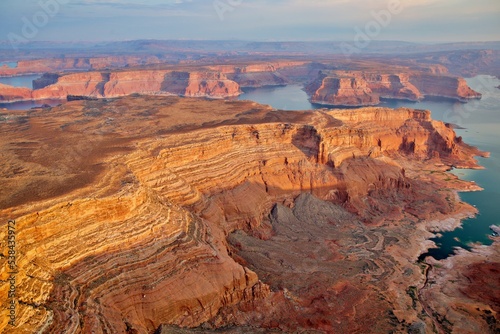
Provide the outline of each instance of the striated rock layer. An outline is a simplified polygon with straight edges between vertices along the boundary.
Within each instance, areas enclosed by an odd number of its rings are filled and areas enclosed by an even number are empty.
[[[275,86],[284,85],[290,83],[297,74],[307,76],[310,68],[309,62],[303,61],[276,61],[271,63],[251,64],[244,66],[223,65],[215,66],[209,66],[209,69],[225,74],[231,79],[235,81],[242,87],[252,87]]]
[[[373,91],[367,86],[367,82],[361,78],[334,78],[329,77],[322,79],[320,88],[314,89],[314,93],[311,97],[311,101],[315,103],[333,105],[357,106],[370,105],[376,105],[380,103],[379,97],[373,94]]]
[[[31,90],[24,88],[18,88],[5,85],[0,86],[0,100],[11,102],[26,100],[59,99],[66,99],[68,95],[94,97],[98,98],[124,96],[136,93],[159,94],[174,94],[183,96],[221,98],[236,96],[241,93],[239,85],[235,82],[228,79],[223,73],[204,71],[181,72],[175,71],[144,71],[100,72],[88,72],[60,75],[53,75],[47,74],[34,82],[37,89]]]
[[[425,97],[434,96],[454,99],[463,102],[473,99],[481,98],[481,94],[471,89],[463,78],[454,77],[447,75],[408,70],[404,72],[387,73],[383,71],[341,71],[321,72],[317,79],[311,82],[306,88],[311,97],[311,102],[320,104],[350,106],[371,105],[380,103],[379,98],[400,99],[415,101],[421,100]]]
[[[33,92],[28,88],[20,87],[16,87],[0,83],[0,90],[1,92],[0,97],[0,101],[4,102],[5,101],[9,102],[12,101],[19,101],[30,100],[32,97],[31,93]]]
[[[0,147],[3,157],[0,173],[2,185],[10,191],[0,193],[1,240],[6,240],[6,221],[15,218],[17,228],[16,327],[9,326],[6,306],[1,309],[0,331],[7,333],[134,333],[169,332],[169,328],[203,326],[203,332],[224,326],[230,332],[266,331],[373,332],[406,331],[412,326],[433,328],[433,316],[414,294],[425,285],[425,275],[416,259],[430,244],[431,232],[443,227],[443,219],[456,226],[460,219],[474,213],[476,209],[459,201],[455,190],[479,190],[476,186],[444,172],[450,166],[478,167],[472,156],[482,153],[462,142],[450,127],[432,120],[428,111],[376,108],[286,112],[244,101],[222,101],[146,96],[93,101],[73,101],[54,108],[14,111],[3,116]],[[7,304],[8,275],[5,255],[2,259],[0,291],[2,301]]]
[[[34,91],[7,86],[0,86],[0,100],[7,102],[26,100],[55,99],[64,99],[69,95],[83,96],[100,98],[130,95],[135,93],[165,95],[173,94],[182,96],[220,98],[234,97],[242,93],[239,87],[257,87],[307,83],[304,88],[310,96],[311,102],[318,104],[349,106],[366,106],[379,104],[381,98],[398,99],[417,101],[430,96],[445,97],[465,102],[471,99],[481,98],[481,94],[472,90],[462,78],[449,75],[444,67],[439,65],[427,65],[395,66],[389,70],[380,70],[388,65],[375,62],[364,62],[334,65],[329,61],[316,62],[279,60],[246,64],[234,59],[229,59],[235,64],[209,65],[198,63],[177,65],[159,64],[153,70],[151,65],[133,69],[99,70],[103,67],[91,66],[92,71],[68,74],[56,73],[46,73],[40,78],[34,81]],[[123,62],[130,61],[137,66],[133,59],[123,58]],[[80,69],[80,61],[74,70]],[[349,68],[349,70],[341,70],[337,68]]]

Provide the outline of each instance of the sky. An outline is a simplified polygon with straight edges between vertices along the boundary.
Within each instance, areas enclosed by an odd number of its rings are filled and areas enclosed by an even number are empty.
[[[500,0],[277,0],[271,1],[259,0],[19,0],[6,0],[0,2],[0,41],[102,41],[148,39],[242,40],[267,41],[351,41],[366,33],[372,40],[392,40],[418,42],[500,41]]]

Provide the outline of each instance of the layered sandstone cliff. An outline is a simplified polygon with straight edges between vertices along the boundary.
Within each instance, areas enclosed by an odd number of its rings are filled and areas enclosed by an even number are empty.
[[[274,86],[285,85],[294,81],[294,77],[298,74],[303,74],[304,71],[307,71],[310,65],[309,62],[301,61],[276,61],[278,62],[244,65],[246,66],[229,65],[209,66],[208,68],[215,71],[226,74],[228,78],[235,81],[242,87],[253,87]]]
[[[360,332],[407,331],[410,324],[432,325],[432,319],[421,316],[422,308],[407,291],[413,283],[423,287],[425,278],[415,259],[429,244],[429,220],[470,215],[475,209],[457,200],[454,190],[471,188],[471,184],[444,173],[450,164],[477,167],[472,155],[481,153],[455,137],[453,129],[431,120],[429,112],[406,109],[392,110],[381,108],[284,112],[253,103],[150,96],[121,98],[110,101],[75,101],[55,108],[11,113],[2,119],[1,147],[4,157],[0,177],[7,190],[0,194],[1,221],[17,220],[17,317],[15,329],[7,324],[6,308],[2,308],[1,332],[150,333],[167,325],[212,328],[232,326],[271,328],[284,331],[311,330],[327,333],[354,330]],[[2,266],[0,289],[2,297],[8,290],[6,266]],[[0,232],[1,240],[5,240],[5,227]]]
[[[31,97],[31,93],[32,91],[28,88],[20,87],[16,87],[8,85],[2,84],[0,82],[0,101],[5,102],[19,101],[30,100],[32,96]]]
[[[411,81],[412,78],[410,74],[405,73],[395,74],[384,74],[370,73],[365,75],[365,77],[369,87],[381,97],[386,98],[400,99],[413,101],[417,101],[423,99],[424,95]]]
[[[94,97],[98,98],[123,96],[135,93],[144,94],[173,94],[185,96],[199,97],[222,98],[236,96],[241,93],[239,85],[222,74],[217,72],[201,71],[184,72],[180,71],[161,71],[144,70],[140,71],[102,72],[86,72],[61,75],[45,75],[40,79],[36,80],[36,89],[32,90],[12,87],[5,85],[0,86],[0,99],[7,102],[12,102],[21,100],[66,99],[67,95]]]
[[[311,102],[322,104],[344,106],[352,106],[375,105],[380,103],[379,97],[369,88],[366,81],[361,78],[356,78],[342,77],[338,78],[332,77],[326,77],[320,80],[321,84],[317,89],[314,84],[309,86],[308,85],[308,90],[314,94],[311,97]]]
[[[437,74],[412,71],[405,73],[384,73],[384,71],[369,72],[353,71],[337,71],[339,72],[322,73],[305,88],[311,97],[311,102],[321,104],[351,106],[378,104],[379,98],[398,99],[417,101],[430,96],[449,98],[464,102],[473,99],[481,98],[481,94],[471,89],[463,78]]]
[[[471,99],[480,98],[481,94],[472,90],[462,78],[450,76],[441,65],[427,65],[395,66],[390,70],[383,69],[385,64],[364,62],[334,65],[329,62],[293,61],[279,61],[244,64],[235,61],[237,65],[221,65],[185,64],[181,66],[158,65],[156,69],[115,70],[99,71],[93,70],[106,67],[91,63],[97,59],[75,60],[75,70],[86,68],[90,71],[68,74],[48,73],[34,81],[34,89],[29,97],[28,91],[16,92],[18,99],[23,96],[27,99],[63,99],[68,95],[76,95],[96,97],[116,97],[135,93],[158,94],[175,94],[184,96],[220,98],[238,96],[241,92],[239,87],[257,87],[307,83],[305,89],[313,103],[344,106],[363,106],[380,104],[380,98],[399,99],[418,101],[428,96],[434,96],[450,98],[465,102]],[[0,98],[5,101],[14,101],[12,88],[0,87]],[[123,60],[111,58],[107,60],[118,66],[133,61],[125,56]],[[335,68],[348,68],[343,71]],[[59,66],[56,61],[54,68]]]
[[[463,78],[452,77],[427,74],[412,75],[412,81],[417,88],[426,96],[434,96],[450,98],[465,102],[468,100],[481,98],[481,94],[471,89]]]
[[[42,88],[33,90],[31,95],[33,100],[46,99],[65,99],[67,95],[81,95],[99,97],[103,97],[103,91],[104,85],[107,80],[107,74],[98,72],[85,72],[83,73],[78,73],[60,76],[55,83]]]

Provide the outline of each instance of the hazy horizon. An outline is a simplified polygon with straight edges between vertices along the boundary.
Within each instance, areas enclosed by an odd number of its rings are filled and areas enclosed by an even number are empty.
[[[331,41],[353,41],[364,33],[372,40],[424,43],[486,42],[500,40],[500,2],[492,0],[479,0],[473,3],[462,0],[420,0],[416,1],[402,0],[279,0],[275,1],[251,0],[128,0],[124,1],[114,0],[101,1],[93,0],[19,0],[14,3],[0,3],[0,25],[2,41],[86,41],[90,42],[146,40],[190,40],[281,41],[285,42],[306,41],[326,42]]]

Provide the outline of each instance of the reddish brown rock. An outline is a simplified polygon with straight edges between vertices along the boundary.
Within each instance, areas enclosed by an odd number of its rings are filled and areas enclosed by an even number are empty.
[[[10,102],[30,100],[32,99],[32,90],[27,88],[21,87],[16,87],[0,83],[0,101],[4,102]]]
[[[462,249],[457,251],[457,255],[453,256],[441,261],[437,261],[431,258],[425,260],[431,264],[428,274],[428,280],[420,295],[425,308],[432,315],[436,328],[443,331],[462,333],[497,333],[500,329],[500,292],[499,288],[500,276],[500,243],[498,239],[490,246],[475,246],[471,252]]]
[[[339,78],[326,77],[319,81],[321,82],[317,88],[316,88],[314,83],[307,88],[312,93],[311,98],[311,102],[319,104],[346,106],[352,106],[375,105],[380,103],[379,97],[373,93],[364,79],[358,78],[341,77]]]
[[[312,102],[321,104],[353,106],[379,104],[379,97],[393,99],[401,99],[415,101],[420,100],[427,96],[434,96],[454,99],[464,102],[471,99],[481,98],[481,94],[472,90],[467,84],[464,79],[447,75],[435,74],[429,74],[410,70],[406,73],[396,73],[390,74],[383,71],[335,71],[321,75],[307,87]]]
[[[67,95],[79,95],[95,97],[103,97],[103,89],[108,76],[104,73],[96,72],[85,72],[83,73],[79,73],[64,75],[58,78],[56,83],[52,84],[40,89],[36,89],[31,92],[34,100],[45,99],[65,99]]]
[[[208,97],[223,98],[237,96],[241,94],[240,88],[239,84],[234,81],[228,79],[224,74],[216,72],[190,72],[187,86],[183,95],[191,97]],[[166,89],[168,90],[168,85]]]
[[[410,81],[410,75],[405,73],[397,74],[369,74],[371,73],[365,75],[369,87],[381,97],[385,98],[400,99],[413,101],[417,101],[423,99],[422,92],[413,85]]]
[[[150,94],[174,94],[188,96],[220,98],[238,96],[241,92],[239,87],[257,87],[283,85],[291,83],[300,84],[307,82],[306,89],[313,103],[331,105],[354,106],[375,105],[379,103],[381,98],[400,99],[418,101],[427,96],[437,96],[455,99],[463,102],[475,98],[480,98],[482,95],[470,89],[462,78],[450,76],[442,65],[427,65],[395,66],[389,70],[386,64],[374,62],[365,62],[344,64],[338,67],[353,68],[349,70],[332,70],[338,66],[328,62],[288,61],[260,62],[247,64],[234,60],[235,64],[217,65],[192,64],[188,63],[181,66],[164,64],[156,66],[154,70],[147,67],[137,68],[139,64],[154,64],[154,59],[125,57],[84,58],[72,59],[75,63],[74,70],[86,69],[91,71],[69,74],[48,74],[35,81],[35,89],[32,94],[32,99],[57,98],[63,99],[68,95],[75,95],[97,97],[117,97],[135,93]],[[69,59],[59,59],[46,69],[51,72],[67,69]],[[18,63],[20,69],[30,64],[36,69],[52,63],[48,60],[38,60]],[[122,67],[126,66],[135,68],[123,70],[113,69],[105,71],[95,70],[108,67]],[[6,101],[10,101],[9,91],[3,94],[0,88],[0,96]]]
[[[464,102],[468,100],[481,98],[481,94],[471,89],[463,78],[445,76],[435,75],[428,75],[423,74],[419,75],[412,75],[411,80],[418,89],[426,96],[435,96],[455,99]]]
[[[401,109],[367,108],[356,110],[282,112],[250,102],[149,96],[90,101],[75,101],[50,109],[11,112],[3,118],[0,145],[4,163],[0,170],[1,183],[10,191],[0,193],[1,220],[16,219],[18,246],[18,316],[16,329],[0,321],[2,332],[127,332],[151,333],[162,325],[213,328],[235,326],[327,332],[405,332],[411,324],[421,324],[422,304],[412,299],[412,286],[421,287],[426,279],[415,259],[429,246],[427,229],[439,227],[441,220],[465,217],[475,209],[459,201],[454,192],[470,185],[444,173],[450,164],[477,166],[471,156],[480,152],[457,140],[452,129],[430,119],[430,112]],[[2,297],[8,292],[6,265],[1,266],[0,292]],[[1,228],[0,239],[5,240],[7,228]],[[432,319],[424,318],[425,325],[432,327]],[[0,319],[7,319],[4,307]]]
[[[173,94],[185,96],[198,97],[223,98],[236,96],[241,94],[239,85],[221,73],[204,71],[182,72],[142,70],[143,71],[97,72],[87,72],[53,76],[47,75],[37,82],[38,89],[32,90],[21,88],[15,88],[4,85],[0,86],[0,99],[9,102],[27,100],[54,99],[66,99],[67,95],[94,97],[98,98],[123,96],[135,93],[155,95],[162,94]]]

